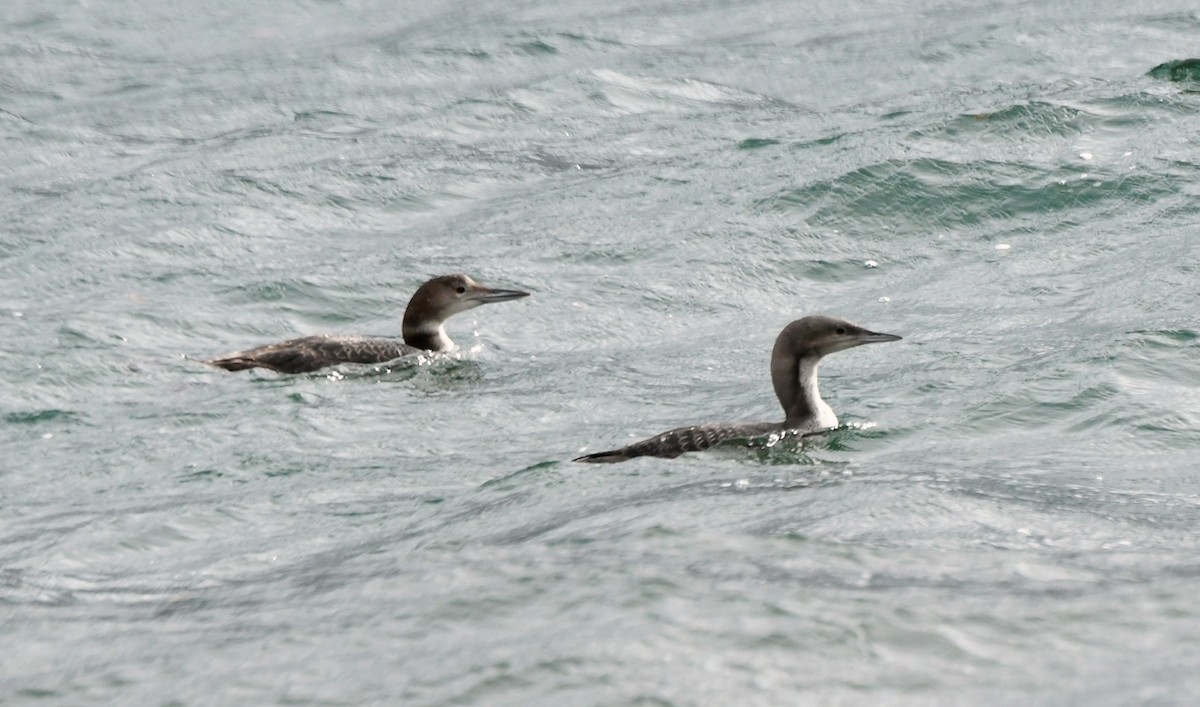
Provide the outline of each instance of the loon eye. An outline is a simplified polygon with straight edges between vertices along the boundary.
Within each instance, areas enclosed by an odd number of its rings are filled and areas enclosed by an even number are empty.
[[[846,333],[846,329],[843,327],[837,327],[835,330],[836,333],[840,335],[844,335]]]
[[[462,285],[460,285],[456,288],[456,292],[460,295],[465,293],[466,291],[466,287]]]

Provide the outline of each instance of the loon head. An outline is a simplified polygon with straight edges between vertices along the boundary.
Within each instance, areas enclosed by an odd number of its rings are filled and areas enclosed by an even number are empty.
[[[805,426],[822,428],[837,426],[837,419],[831,408],[821,399],[817,374],[818,365],[822,356],[866,344],[901,340],[899,336],[873,332],[843,320],[815,314],[792,322],[778,336],[772,353],[771,368],[773,386],[786,415],[786,424],[795,427]]]
[[[784,328],[777,339],[773,358],[782,356],[793,357],[798,359],[814,357],[818,358],[833,353],[866,344],[890,342],[900,340],[900,336],[873,332],[846,321],[821,315],[812,315],[792,322]]]
[[[454,274],[436,277],[421,285],[410,300],[405,312],[402,329],[405,342],[409,345],[433,351],[447,351],[453,344],[446,335],[443,326],[444,321],[454,315],[484,304],[507,301],[529,296],[529,292],[485,287],[465,274]]]

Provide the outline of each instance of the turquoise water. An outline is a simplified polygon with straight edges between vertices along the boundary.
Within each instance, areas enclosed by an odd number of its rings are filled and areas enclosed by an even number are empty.
[[[1184,3],[505,3],[212,3],[192,8],[131,1],[11,3],[0,6],[0,181],[5,193],[0,241],[0,625],[0,701],[13,704],[1186,704],[1199,689],[1200,326],[1197,322],[1200,88],[1184,61],[1195,56],[1200,14]],[[692,422],[779,419],[766,367],[773,338],[788,321],[820,311],[905,339],[837,354],[822,365],[822,389],[845,427],[802,448],[740,449],[594,468],[567,460]],[[212,371],[196,359],[319,331],[397,335],[406,298],[428,276],[457,271],[534,296],[465,313],[447,325],[460,350],[410,366],[296,376]]]

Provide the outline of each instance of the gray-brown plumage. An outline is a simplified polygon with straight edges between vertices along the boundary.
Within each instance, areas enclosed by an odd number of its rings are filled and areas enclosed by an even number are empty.
[[[437,277],[420,286],[407,305],[402,324],[403,342],[391,339],[359,336],[320,335],[303,337],[262,346],[204,362],[233,372],[258,367],[291,374],[312,372],[328,366],[343,363],[382,363],[410,354],[425,351],[439,352],[450,350],[454,344],[445,333],[444,322],[451,316],[483,304],[507,301],[528,296],[528,292],[487,288],[462,273]]]
[[[580,456],[573,461],[592,463],[615,463],[641,456],[675,458],[686,452],[701,451],[728,441],[782,433],[803,435],[837,427],[838,421],[833,411],[820,396],[817,369],[821,358],[828,354],[865,344],[901,340],[899,336],[872,332],[845,321],[815,314],[792,322],[778,336],[772,352],[771,363],[772,382],[777,396],[785,412],[785,420],[781,422],[707,424],[678,428],[621,448]]]

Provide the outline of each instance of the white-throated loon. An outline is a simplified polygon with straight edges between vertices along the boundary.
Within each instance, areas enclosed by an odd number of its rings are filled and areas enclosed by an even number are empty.
[[[822,356],[865,344],[898,341],[900,336],[872,332],[845,321],[815,314],[787,324],[777,338],[771,355],[771,377],[776,394],[785,412],[785,420],[781,422],[707,424],[678,428],[621,448],[581,456],[572,461],[592,463],[615,463],[641,456],[675,458],[686,452],[700,451],[732,439],[743,439],[784,432],[799,435],[810,434],[837,427],[839,421],[832,409],[820,396],[817,370]]]
[[[407,305],[402,324],[403,342],[385,338],[325,335],[308,336],[258,347],[204,362],[231,371],[237,371],[260,367],[283,373],[306,373],[340,363],[381,363],[420,351],[443,352],[452,348],[453,344],[444,330],[444,321],[453,315],[483,304],[508,301],[529,296],[528,292],[487,288],[461,273],[433,278],[419,287]]]

